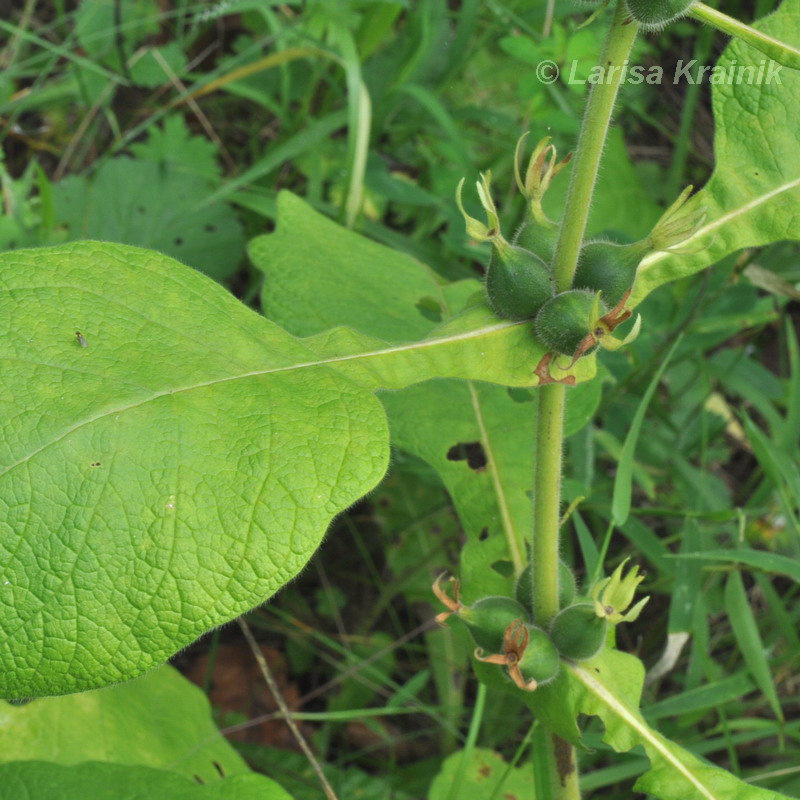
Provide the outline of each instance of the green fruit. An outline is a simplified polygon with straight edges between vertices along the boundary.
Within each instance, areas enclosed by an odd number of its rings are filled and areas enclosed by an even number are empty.
[[[535,326],[537,338],[551,351],[566,355],[575,355],[580,347],[584,345],[589,334],[593,334],[592,325],[597,299],[596,292],[580,289],[572,289],[557,295],[549,300],[541,309],[536,317]],[[604,314],[608,311],[601,299],[599,305],[599,315]],[[587,353],[596,342],[583,351]]]
[[[535,680],[539,686],[553,679],[558,673],[560,666],[560,657],[557,648],[544,630],[532,625],[526,625],[529,637],[528,642],[521,659],[518,663],[519,669],[525,682]]]
[[[563,560],[559,560],[559,608],[564,609],[572,603],[575,596],[576,586],[575,577],[571,569]]]
[[[524,607],[512,598],[500,596],[489,596],[477,601],[472,606],[460,608],[456,616],[466,624],[476,645],[489,653],[499,653],[503,648],[504,635],[508,627],[515,621],[521,619],[526,622],[530,619]]]
[[[569,566],[563,561],[559,559],[559,608],[564,608],[573,601],[575,590],[575,578]],[[531,569],[529,564],[522,571],[516,581],[515,594],[516,599],[533,615],[533,582]]]
[[[493,311],[500,317],[516,320],[522,320],[534,317],[542,306],[553,294],[553,283],[545,262],[540,257],[525,249],[511,245],[503,239],[493,241],[493,248],[486,279],[486,290],[489,303]]]
[[[548,265],[552,264],[559,231],[554,224],[544,224],[536,220],[533,216],[529,214],[518,230],[512,242],[513,245],[521,247],[536,254]]]
[[[580,603],[568,607],[559,612],[553,620],[550,627],[550,635],[554,644],[562,656],[578,661],[588,659],[597,654],[604,645],[608,626],[607,620],[597,616],[593,604],[589,603]]]
[[[516,580],[515,589],[515,598],[521,604],[533,615],[534,607],[532,570],[530,565],[526,565]]]
[[[594,292],[602,291],[603,300],[611,307],[616,306],[626,292],[632,287],[638,266],[648,247],[640,243],[622,245],[605,241],[588,242],[581,250],[572,284],[574,288],[588,289]]]
[[[662,28],[671,22],[687,14],[693,6],[697,4],[698,0],[625,0],[632,17],[643,27],[649,29],[658,29]]]

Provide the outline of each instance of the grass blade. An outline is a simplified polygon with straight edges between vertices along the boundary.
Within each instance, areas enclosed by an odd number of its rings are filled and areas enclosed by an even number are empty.
[[[666,367],[683,337],[679,336],[675,341],[654,375],[643,396],[637,410],[622,449],[614,485],[612,505],[612,514],[615,524],[619,526],[625,523],[630,513],[632,488],[632,478],[634,455],[637,442],[646,411]]]
[[[777,719],[783,724],[784,720],[780,702],[777,695],[765,653],[765,649],[739,571],[732,571],[727,578],[725,589],[725,607],[736,639],[746,665],[761,691],[767,699]]]

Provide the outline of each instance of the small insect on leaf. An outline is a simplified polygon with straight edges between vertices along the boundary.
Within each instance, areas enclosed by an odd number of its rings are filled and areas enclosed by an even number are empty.
[[[76,340],[79,345],[83,348],[88,347],[88,342],[80,331],[76,331]]]

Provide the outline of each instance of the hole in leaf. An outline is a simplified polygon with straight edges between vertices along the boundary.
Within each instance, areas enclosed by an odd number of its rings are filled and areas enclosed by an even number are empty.
[[[222,767],[217,761],[212,761],[213,765],[221,777],[225,778],[225,773]]]
[[[182,237],[176,237],[174,240],[174,244],[176,245],[180,245],[184,242],[183,241]]]
[[[442,318],[442,309],[440,304],[431,296],[424,296],[414,305],[424,318],[432,322],[441,322]]]
[[[500,560],[492,563],[491,568],[503,577],[508,578],[513,577],[514,569],[512,562],[505,560]]]
[[[476,471],[483,471],[488,462],[484,449],[480,442],[472,442],[466,443],[460,442],[450,448],[447,453],[448,460],[455,461],[460,461],[465,460],[470,468]]]
[[[204,230],[211,233],[216,231],[216,226],[212,224],[208,223],[204,226]]]
[[[515,387],[508,387],[507,392],[509,396],[514,402],[521,403],[533,402],[535,398],[535,394],[532,390]]]
[[[479,541],[484,541],[488,538],[489,534],[488,529],[489,528],[485,527],[480,532],[478,537]]]

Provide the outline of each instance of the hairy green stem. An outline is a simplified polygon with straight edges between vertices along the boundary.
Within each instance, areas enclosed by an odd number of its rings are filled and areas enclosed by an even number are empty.
[[[585,110],[565,205],[553,266],[557,292],[570,289],[585,230],[598,169],[614,105],[638,26],[631,22],[626,23],[628,17],[624,3],[619,0],[613,22],[609,30],[600,63],[604,70],[605,81],[593,85]],[[539,389],[534,481],[532,563],[535,622],[545,628],[558,611],[559,520],[565,386],[561,384],[546,384]],[[579,778],[574,748],[555,734],[550,734],[548,752],[549,781],[551,789],[550,800],[580,800]]]
[[[635,22],[626,23],[628,16],[625,4],[619,0],[613,22],[608,34],[599,64],[604,70],[603,81],[593,84],[585,109],[577,148],[575,153],[558,242],[554,258],[553,267],[557,291],[570,289],[589,213],[595,182],[613,108],[624,73],[624,66],[629,56],[638,28]]]
[[[558,611],[558,578],[560,489],[563,435],[563,412],[566,386],[554,383],[539,387],[534,483],[532,559],[533,581],[533,599],[536,623],[545,628]]]

